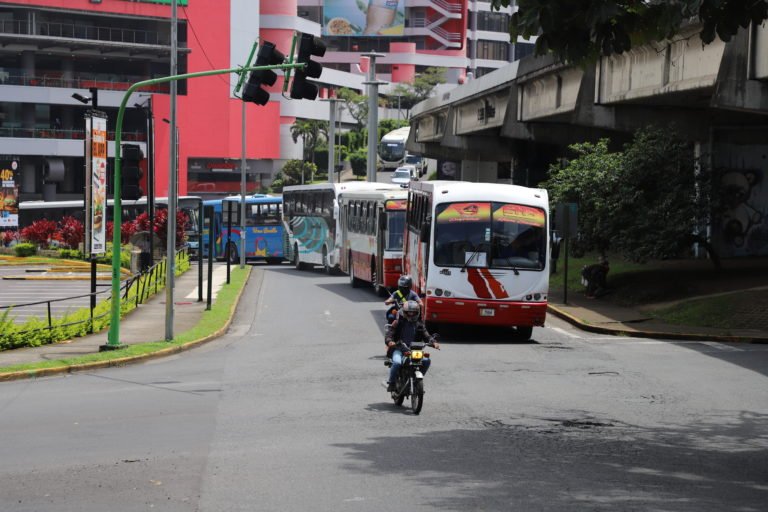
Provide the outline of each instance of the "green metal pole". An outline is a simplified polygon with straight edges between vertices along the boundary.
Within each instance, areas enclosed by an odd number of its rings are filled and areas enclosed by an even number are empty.
[[[121,151],[122,129],[126,106],[130,97],[135,91],[144,87],[186,79],[233,73],[245,73],[251,71],[272,70],[279,69],[286,70],[302,68],[306,65],[302,63],[292,63],[270,66],[242,67],[191,73],[158,78],[135,83],[127,89],[119,107],[116,126],[114,146],[115,150],[114,185],[112,278],[111,289],[112,294],[110,324],[108,335],[108,344],[100,346],[100,350],[111,350],[124,347],[120,343],[120,318],[121,232],[122,213],[121,198]]]

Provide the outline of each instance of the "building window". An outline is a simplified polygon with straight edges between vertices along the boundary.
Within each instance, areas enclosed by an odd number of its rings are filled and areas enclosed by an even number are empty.
[[[496,41],[479,40],[477,43],[477,59],[500,60],[507,61],[509,54],[509,43]]]

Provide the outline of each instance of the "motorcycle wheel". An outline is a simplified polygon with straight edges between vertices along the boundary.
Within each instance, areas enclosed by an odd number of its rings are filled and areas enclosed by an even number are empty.
[[[414,380],[413,393],[411,397],[411,407],[414,414],[417,415],[421,412],[423,404],[424,391],[423,384],[423,380]]]

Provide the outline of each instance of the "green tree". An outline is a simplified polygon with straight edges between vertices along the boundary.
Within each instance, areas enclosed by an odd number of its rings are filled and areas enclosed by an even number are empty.
[[[344,101],[346,109],[352,117],[357,123],[357,129],[358,131],[362,129],[367,121],[368,117],[368,96],[360,94],[354,90],[346,88],[341,88],[337,94],[340,99]]]
[[[303,146],[303,156],[305,160],[309,160],[314,164],[314,157],[315,149],[322,140],[322,136],[327,140],[328,123],[325,121],[302,119],[296,119],[290,129],[292,138],[295,144],[301,137]]]
[[[309,183],[314,180],[314,176],[317,171],[317,166],[313,163],[301,160],[288,160],[284,165],[281,171],[282,181],[283,186],[287,186],[301,184]]]
[[[634,46],[675,36],[687,20],[698,16],[704,26],[700,37],[706,45],[717,37],[726,42],[732,38],[741,27],[747,27],[751,23],[759,24],[768,17],[768,2],[764,0],[673,0],[666,1],[610,0],[517,0],[518,10],[511,16],[510,27],[511,40],[515,41],[520,36],[527,38],[536,36],[536,54],[541,55],[552,52],[563,61],[580,64],[592,61],[601,55],[621,54]],[[496,9],[510,5],[510,0],[491,0],[492,7]]]
[[[410,109],[416,104],[429,98],[437,84],[445,83],[445,68],[429,67],[424,72],[417,74],[412,82],[398,84],[389,95],[389,104],[390,108],[399,108]]]
[[[569,161],[550,167],[550,179],[542,185],[549,190],[551,204],[556,205],[560,203],[577,203],[579,208],[578,216],[579,222],[579,245],[585,249],[595,249],[604,254],[610,247],[609,223],[611,216],[609,199],[614,190],[614,182],[619,175],[622,159],[621,154],[609,152],[609,139],[603,139],[594,144],[588,142],[569,146],[575,157]]]
[[[697,167],[690,144],[680,139],[674,130],[650,127],[637,131],[632,142],[626,145],[622,151],[609,152],[607,139],[594,144],[585,143],[571,146],[577,158],[550,168],[550,180],[543,185],[550,190],[552,202],[577,202],[579,206],[579,226],[580,242],[587,248],[604,252],[609,249],[623,255],[626,259],[637,262],[677,257],[685,254],[695,242],[707,250],[714,265],[719,268],[721,261],[701,229],[702,220],[715,213],[710,171]]]

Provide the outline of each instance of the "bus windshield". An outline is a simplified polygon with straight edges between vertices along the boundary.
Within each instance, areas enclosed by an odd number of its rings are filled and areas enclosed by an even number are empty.
[[[382,160],[389,161],[399,161],[405,156],[405,144],[402,142],[381,142],[379,146],[379,155]]]
[[[436,265],[444,266],[505,268],[543,270],[545,265],[546,239],[545,212],[539,208],[516,204],[496,202],[464,202],[460,203],[444,203],[436,206],[435,240],[434,261]]]
[[[405,226],[406,211],[387,211],[387,239],[386,250],[391,251],[401,251],[403,248],[403,241]]]

